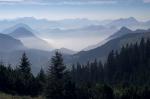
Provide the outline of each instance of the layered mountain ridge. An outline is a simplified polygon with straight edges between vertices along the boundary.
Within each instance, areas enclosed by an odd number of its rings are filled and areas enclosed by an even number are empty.
[[[87,63],[89,61],[94,61],[95,59],[102,60],[104,63],[110,51],[114,50],[117,51],[115,50],[119,50],[124,46],[126,46],[126,44],[132,44],[138,42],[143,38],[146,39],[150,39],[150,33],[149,29],[147,30],[137,31],[139,30],[131,31],[129,29],[122,27],[124,28],[122,28],[117,32],[115,33],[121,33],[122,30],[129,30],[126,32],[130,31],[128,32],[130,33],[123,33],[124,35],[116,37],[115,38],[108,41],[104,44],[98,47],[91,50],[86,51],[82,51],[73,55],[66,59],[66,63],[72,64],[75,63]]]
[[[0,46],[0,51],[5,52],[17,50],[21,50],[26,48],[25,47],[21,41],[14,38],[8,35],[2,34],[0,34],[0,44],[1,48]]]
[[[26,25],[21,25],[20,28],[17,24],[16,26],[18,27],[15,27],[15,26],[11,28],[12,30],[7,29],[9,30],[7,31],[13,31],[7,34],[9,34],[9,35],[17,39],[21,40],[24,45],[28,48],[36,49],[50,51],[54,48],[49,43],[43,40],[38,37],[33,33],[30,31],[32,29],[28,26]],[[29,28],[30,30],[28,30]]]

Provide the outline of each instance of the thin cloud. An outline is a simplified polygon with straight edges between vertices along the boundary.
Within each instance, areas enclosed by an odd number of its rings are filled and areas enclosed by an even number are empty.
[[[21,4],[25,4],[38,5],[80,5],[91,4],[95,5],[93,4],[109,4],[124,3],[138,3],[136,2],[150,3],[150,0],[0,0],[0,4],[19,4],[17,3]]]
[[[25,0],[0,0],[2,2],[18,2],[23,1]]]
[[[17,3],[24,4],[28,4],[43,5],[75,5],[90,4],[112,4],[116,3],[116,0],[0,0],[0,3],[3,4],[19,4]]]
[[[143,0],[145,4],[146,3],[150,3],[150,0]]]
[[[32,2],[33,4],[33,1],[36,5],[36,3],[39,4],[39,3],[44,4],[52,4],[53,5],[54,4],[59,5],[63,5],[61,4],[66,5],[76,5],[89,4],[112,4],[117,2],[114,0],[27,0],[28,2]]]

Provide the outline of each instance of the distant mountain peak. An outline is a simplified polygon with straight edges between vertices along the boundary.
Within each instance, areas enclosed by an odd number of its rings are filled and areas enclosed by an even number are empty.
[[[11,36],[16,37],[34,37],[35,35],[29,30],[25,27],[23,26],[21,26],[17,28],[11,33],[10,34]]]
[[[129,18],[123,18],[117,19],[121,21],[121,20],[124,21],[122,20],[127,21],[131,21],[138,22],[136,18],[132,17],[127,17]]]
[[[10,34],[18,29],[22,29],[21,28],[24,30],[29,32],[29,31],[33,33],[35,32],[31,27],[26,24],[22,23],[19,23],[15,25],[4,30],[3,29],[3,33],[8,34]],[[33,35],[32,34],[32,36],[33,36]]]
[[[113,21],[108,25],[113,26],[119,27],[126,26],[130,26],[134,25],[139,24],[139,22],[136,18],[132,17],[128,17],[130,18],[121,18]]]
[[[36,20],[36,18],[34,17],[20,17],[17,19],[22,20]]]
[[[14,26],[12,26],[16,29],[22,27],[20,28],[25,28],[30,31],[33,31],[31,27],[28,25],[23,23],[19,23],[17,24]]]
[[[22,23],[19,23],[14,26],[16,27],[28,27],[28,28],[30,27],[26,24]]]
[[[118,32],[131,32],[133,31],[128,28],[124,26],[123,28],[122,26]]]
[[[43,50],[49,51],[53,49],[53,47],[48,43],[34,34],[35,33],[31,31],[29,26],[25,24],[24,24],[20,23],[22,24],[18,24],[10,29],[13,29],[10,31],[13,31],[9,33],[9,35],[15,38],[20,40],[27,48],[31,48]]]
[[[132,33],[133,33],[133,31],[126,27],[121,27],[120,30],[119,30],[108,38],[109,39],[114,39],[118,37],[120,37],[127,34]]]
[[[137,19],[133,17],[129,17],[128,19],[137,21]]]
[[[76,53],[76,51],[73,51],[73,50],[62,47],[63,48],[53,50],[53,52],[57,52],[56,51],[60,52],[64,54],[72,55]]]
[[[21,26],[17,28],[13,31],[20,30],[21,29],[22,30],[30,32],[29,31],[29,30],[24,27]]]

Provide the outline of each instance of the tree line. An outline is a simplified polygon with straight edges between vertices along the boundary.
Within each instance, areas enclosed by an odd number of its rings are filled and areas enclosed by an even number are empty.
[[[77,63],[77,65],[73,65],[72,68],[72,72],[71,70],[73,80],[78,84],[87,83],[87,82],[93,85],[97,83],[105,83],[114,86],[121,85],[119,84],[126,85],[138,85],[136,86],[149,85],[150,83],[150,39],[146,40],[145,41],[143,37],[139,43],[131,44],[127,44],[127,45],[122,47],[120,51],[113,51],[113,50],[110,52],[106,61],[104,64],[100,61],[94,60],[96,61],[90,62],[85,63],[87,64],[81,64]]]
[[[20,64],[14,69],[10,66],[12,65],[6,66],[2,63],[0,65],[0,91],[10,94],[15,95],[26,95],[35,96],[39,94],[41,94],[42,89],[43,91],[43,86],[46,81],[45,74],[44,70],[42,68],[41,70],[37,76],[35,78],[33,75],[31,71],[31,65],[28,58],[27,57],[25,53],[23,53],[22,58],[20,60]]]
[[[150,39],[147,39],[141,38],[140,42],[128,44],[124,46],[118,51],[114,51],[112,50],[109,54],[105,63],[101,63],[103,62],[96,60],[92,62],[88,62],[85,64],[81,64],[77,63],[77,64],[72,66],[71,74],[72,76],[72,80],[76,83],[77,87],[82,88],[89,94],[89,97],[91,94],[91,98],[87,98],[90,99],[140,99],[149,99],[150,97]],[[105,94],[109,94],[108,97],[110,98],[103,98],[108,95]],[[97,98],[94,98],[92,97],[96,97]],[[100,97],[102,98],[98,98],[98,97]]]
[[[132,44],[128,44],[124,46],[118,51],[111,51],[109,54],[107,59],[105,63],[95,59],[96,60],[92,62],[88,62],[85,64],[80,64],[78,63],[73,65],[71,70],[67,69],[63,61],[62,55],[58,52],[51,58],[51,62],[48,67],[46,74],[42,68],[36,77],[31,73],[31,66],[30,62],[25,53],[23,54],[19,65],[15,68],[11,68],[11,66],[5,66],[4,64],[0,64],[0,91],[3,92],[14,95],[38,96],[40,95],[47,99],[149,99],[150,97],[150,85],[149,87],[150,81],[150,39],[144,40],[143,37],[139,43]]]

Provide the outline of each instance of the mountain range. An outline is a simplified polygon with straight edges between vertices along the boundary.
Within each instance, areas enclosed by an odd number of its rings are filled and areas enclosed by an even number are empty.
[[[129,28],[122,27],[124,28],[122,28],[117,32],[110,37],[113,38],[111,39],[104,44],[96,48],[86,51],[82,51],[75,54],[66,59],[66,63],[72,63],[70,64],[77,63],[87,63],[89,61],[94,61],[96,59],[100,60],[104,62],[105,62],[106,58],[110,51],[114,50],[115,51],[120,50],[122,47],[127,45],[128,44],[139,42],[142,39],[140,38],[144,38],[146,39],[150,38],[150,29],[146,30],[137,30],[133,31],[128,29]],[[123,33],[121,37],[121,35],[118,35],[118,37],[114,36],[117,35],[119,33]],[[114,38],[111,37],[116,37]]]
[[[102,60],[104,63],[106,59],[108,54],[111,50],[118,50],[123,46],[124,46],[129,43],[129,44],[137,42],[139,42],[142,37],[146,39],[150,37],[150,29],[140,29],[132,30],[124,26],[122,27],[121,27],[117,32],[115,27],[113,30],[113,26],[109,27],[106,27],[102,25],[90,25],[76,29],[66,29],[68,30],[60,29],[62,30],[58,29],[56,30],[60,32],[59,35],[62,31],[62,36],[65,32],[68,33],[68,34],[72,32],[66,32],[68,31],[72,31],[80,33],[84,32],[86,34],[85,30],[86,31],[92,34],[92,31],[97,31],[94,33],[97,33],[102,30],[106,30],[107,32],[110,36],[104,40],[104,41],[92,46],[94,48],[89,48],[85,50],[79,52],[73,51],[69,49],[64,48],[56,49],[51,46],[52,45],[48,43],[39,37],[38,32],[37,32],[29,26],[23,23],[21,23],[5,29],[3,34],[0,34],[0,44],[1,48],[0,49],[0,53],[1,61],[8,64],[12,64],[13,66],[17,66],[22,53],[26,52],[30,60],[32,65],[32,69],[35,74],[40,70],[41,66],[42,66],[47,69],[46,65],[47,66],[49,59],[53,56],[55,51],[59,51],[62,52],[64,59],[65,63],[69,64],[73,64],[78,62],[81,63],[85,63],[88,61],[94,61],[95,59]],[[120,21],[127,21],[123,19],[121,20],[117,20]],[[133,20],[133,18],[129,19]],[[119,24],[118,21],[117,24]],[[108,32],[111,31],[111,33]]]
[[[102,41],[94,45],[89,46],[83,49],[83,51],[87,51],[98,47],[104,44],[108,41],[112,39],[114,39],[122,36],[133,32],[133,31],[125,27],[121,27],[120,30],[119,30],[113,34],[109,36],[109,37]]]
[[[71,19],[59,20],[53,21],[45,19],[37,19],[33,17],[22,17],[24,18],[20,18],[9,20],[0,20],[0,25],[1,25],[0,29],[2,33],[8,33],[5,31],[9,31],[7,29],[14,26],[14,25],[24,23],[22,24],[26,24],[34,30],[36,30],[37,31],[32,31],[29,29],[27,30],[29,30],[37,35],[40,35],[40,37],[48,37],[46,36],[52,37],[50,36],[55,37],[60,36],[58,37],[72,36],[76,36],[80,35],[85,36],[85,34],[87,34],[86,36],[91,36],[91,35],[95,36],[100,35],[110,36],[111,35],[119,29],[124,26],[133,29],[139,29],[137,28],[144,29],[148,29],[150,26],[150,21],[140,21],[133,17],[116,19],[112,20],[101,20],[103,21],[84,19]]]
[[[28,48],[43,50],[51,51],[53,48],[49,43],[41,39],[34,34],[36,33],[32,33],[33,30],[28,26],[24,24],[18,25],[18,24],[12,27],[5,30],[5,31],[7,30],[7,34],[19,40]]]
[[[52,49],[47,42],[39,38],[33,33],[30,31],[31,29],[30,27],[24,24],[25,25],[19,25],[21,26],[15,25],[14,27],[7,29],[7,34],[0,34],[0,61],[4,63],[5,64],[12,64],[13,67],[17,66],[19,63],[22,53],[26,53],[32,65],[32,69],[34,74],[38,73],[41,67],[46,68],[47,65],[50,59],[54,54],[56,50]],[[56,49],[61,52],[64,56],[69,54],[73,54],[76,52],[65,48],[60,48],[62,49]]]
[[[131,26],[140,25],[141,23],[145,23],[143,22],[141,22],[134,18],[134,17],[131,17],[127,18],[122,18],[115,20],[114,20],[106,25],[112,26],[121,27],[126,26],[126,27],[130,26],[131,28]]]

